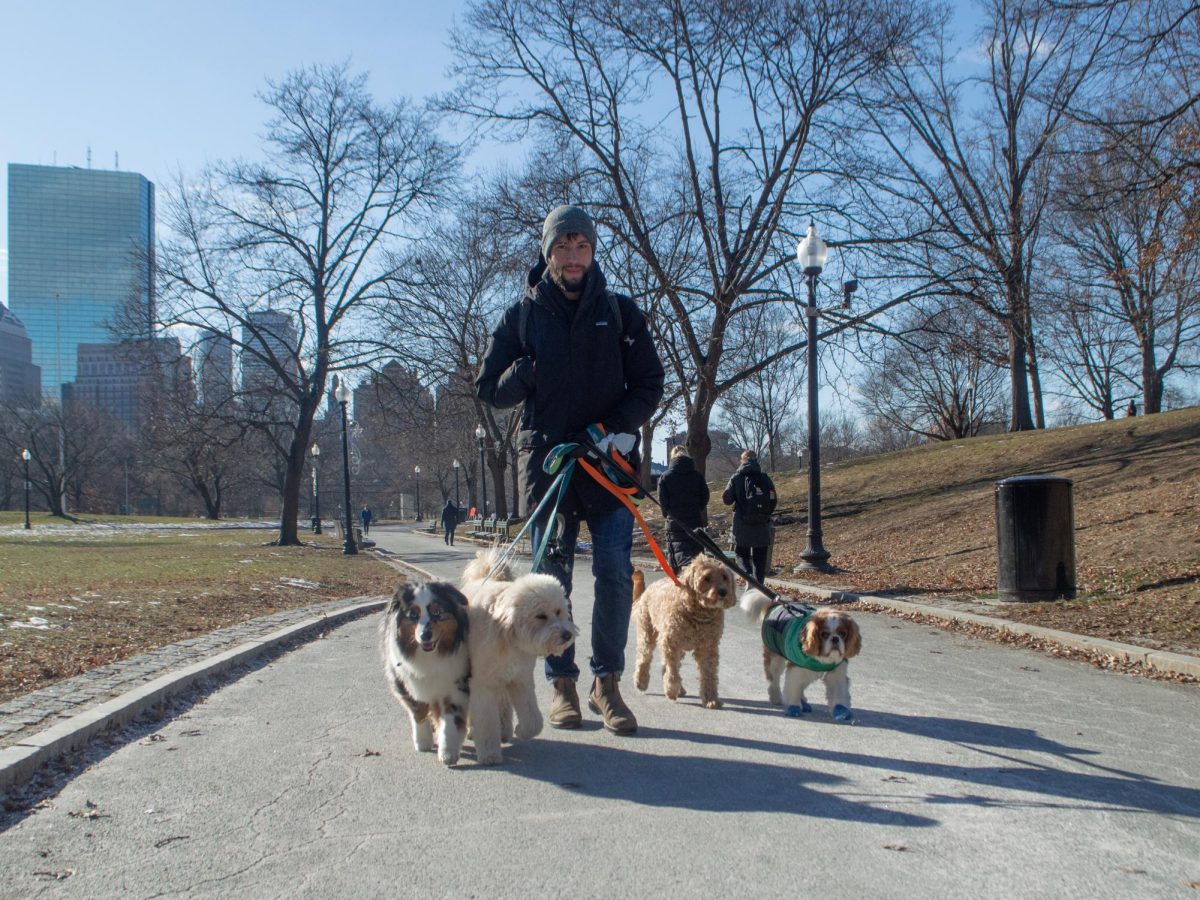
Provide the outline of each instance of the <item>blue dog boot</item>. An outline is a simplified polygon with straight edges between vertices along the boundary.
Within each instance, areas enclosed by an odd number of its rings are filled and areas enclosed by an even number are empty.
[[[844,705],[838,704],[833,707],[832,714],[832,718],[836,721],[846,723],[850,723],[854,721],[852,711]]]
[[[787,716],[797,718],[805,714],[812,712],[812,706],[805,700],[799,705],[794,705],[788,706],[785,712]]]

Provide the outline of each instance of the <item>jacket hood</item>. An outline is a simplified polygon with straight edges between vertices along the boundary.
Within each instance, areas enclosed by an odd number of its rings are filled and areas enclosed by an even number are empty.
[[[528,272],[526,280],[526,293],[532,297],[535,294],[537,285],[541,279],[547,267],[547,263],[544,256],[539,252],[538,259]]]
[[[695,466],[694,461],[691,457],[685,456],[681,456],[673,459],[669,462],[668,471],[695,471]]]
[[[742,474],[750,472],[757,472],[761,471],[759,463],[757,460],[749,460],[740,464],[735,474]]]

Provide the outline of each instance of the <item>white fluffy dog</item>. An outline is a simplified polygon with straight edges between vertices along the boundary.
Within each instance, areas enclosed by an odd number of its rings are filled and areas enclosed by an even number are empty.
[[[541,732],[544,723],[534,689],[534,668],[537,657],[564,653],[579,632],[571,619],[565,591],[554,577],[542,574],[527,574],[514,579],[505,566],[485,581],[495,555],[483,553],[465,568],[461,586],[468,599],[468,646],[471,668],[470,726],[478,763],[488,766],[502,762],[501,741],[513,737],[512,714],[516,715],[515,737],[528,740]]]

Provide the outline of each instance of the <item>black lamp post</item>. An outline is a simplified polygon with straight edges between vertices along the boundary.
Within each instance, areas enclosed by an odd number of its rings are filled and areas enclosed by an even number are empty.
[[[31,530],[30,511],[30,484],[29,465],[31,458],[30,452],[27,448],[23,448],[19,454],[24,463],[24,530]]]
[[[461,507],[459,485],[459,471],[461,464],[459,460],[455,458],[452,463],[455,476],[455,496],[456,516],[457,514],[457,510]]]
[[[480,485],[482,518],[486,518],[487,514],[487,503],[484,441],[486,436],[486,432],[482,424],[478,424],[475,432],[478,442],[480,461]]]
[[[816,305],[816,290],[817,280],[824,267],[827,256],[827,245],[818,235],[814,224],[810,223],[807,233],[798,246],[797,257],[808,283],[808,301],[804,309],[807,327],[807,354],[808,452],[809,456],[807,545],[801,556],[803,560],[799,568],[829,571],[829,553],[823,546],[821,516],[819,409],[817,344],[818,318],[819,312]]]
[[[420,498],[420,481],[421,469],[420,465],[414,466],[415,486],[415,494],[416,510],[415,521],[419,522],[422,521],[422,516]]]
[[[320,449],[315,441],[310,448],[312,477],[313,511],[311,529],[314,535],[322,535],[321,519],[319,505],[318,469]]]
[[[357,554],[358,548],[354,538],[351,499],[349,458],[348,449],[348,420],[347,407],[351,392],[349,388],[344,381],[340,381],[334,392],[335,397],[341,408],[344,481],[345,535],[343,550],[344,555],[352,555]]]

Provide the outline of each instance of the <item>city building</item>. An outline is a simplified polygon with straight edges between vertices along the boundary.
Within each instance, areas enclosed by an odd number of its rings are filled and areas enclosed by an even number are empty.
[[[299,339],[294,317],[288,313],[265,310],[249,314],[241,334],[239,402],[242,409],[254,422],[271,423],[272,432],[293,425],[298,408],[293,384],[288,384],[298,376]],[[277,436],[277,440],[287,440]]]
[[[276,366],[293,376],[298,372],[299,339],[294,317],[288,313],[271,310],[252,312],[248,317],[249,324],[242,328],[241,387],[248,398],[279,394],[282,378]]]
[[[196,356],[198,371],[199,400],[204,406],[218,407],[227,403],[234,393],[233,366],[233,341],[226,335],[211,333],[201,337],[197,345]]]
[[[62,386],[75,381],[78,345],[114,342],[111,326],[120,319],[124,310],[135,309],[137,321],[154,321],[153,254],[155,235],[155,186],[139,173],[19,164],[8,165],[8,230],[9,304],[25,326],[32,345],[32,362],[42,369],[41,389],[46,397],[60,399]]]
[[[145,421],[149,404],[153,399],[176,394],[181,389],[190,391],[192,375],[191,360],[182,353],[180,341],[174,337],[160,337],[148,342],[79,344],[77,348],[76,380],[63,388],[63,402],[84,404],[133,428],[140,427]]]
[[[22,321],[6,307],[0,303],[0,405],[15,406],[36,406],[40,404],[41,394],[41,369],[33,364],[31,342]]]

